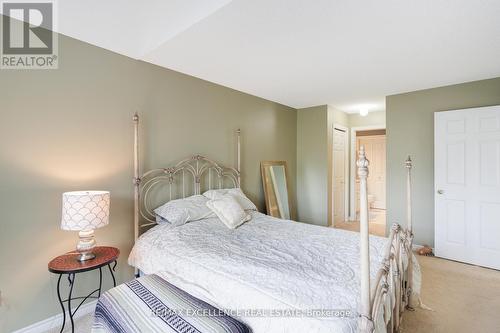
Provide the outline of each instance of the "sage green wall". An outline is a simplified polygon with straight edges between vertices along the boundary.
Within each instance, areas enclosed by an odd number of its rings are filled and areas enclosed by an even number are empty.
[[[328,217],[328,153],[328,106],[321,106],[301,109],[297,110],[297,200],[297,220],[303,222],[321,225],[327,225]]]
[[[111,191],[111,212],[110,225],[96,231],[97,244],[115,246],[122,250],[117,271],[118,282],[132,279],[132,271],[126,261],[133,242],[132,155],[132,114],[139,110],[141,117],[142,169],[164,166],[193,153],[205,154],[218,161],[232,165],[236,158],[234,130],[242,128],[242,187],[262,210],[264,204],[259,165],[261,160],[286,160],[292,175],[296,174],[296,110],[172,71],[122,56],[60,35],[59,42],[59,70],[0,70],[0,206],[2,214],[0,225],[0,288],[3,300],[0,310],[0,332],[8,332],[60,313],[56,292],[57,277],[47,271],[47,262],[53,257],[73,249],[77,241],[77,233],[60,230],[61,192],[82,189],[103,189]],[[76,284],[80,293],[96,286],[99,277],[93,273],[77,274]],[[293,194],[295,190],[294,177],[290,177]],[[110,286],[109,280],[106,274],[105,286]]]
[[[500,105],[500,78],[490,79],[390,96],[386,97],[387,125],[387,167],[388,221],[405,224],[405,169],[402,163],[410,153],[414,161],[413,176],[413,210],[415,243],[434,245],[434,112],[495,105]]]
[[[349,123],[349,127],[360,127],[364,126],[385,125],[386,123],[386,111],[377,111],[375,112],[369,112],[367,116],[362,116],[358,113],[350,114],[348,116]]]

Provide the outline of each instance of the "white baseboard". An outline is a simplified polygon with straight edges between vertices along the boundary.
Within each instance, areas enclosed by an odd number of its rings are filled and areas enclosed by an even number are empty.
[[[39,333],[48,331],[62,325],[63,318],[63,314],[61,313],[56,315],[35,323],[29,326],[19,329],[11,333]],[[97,303],[97,299],[93,301],[89,302],[82,305],[73,318],[75,320],[93,312]],[[67,311],[66,313],[66,324],[65,328],[71,327],[71,323]]]

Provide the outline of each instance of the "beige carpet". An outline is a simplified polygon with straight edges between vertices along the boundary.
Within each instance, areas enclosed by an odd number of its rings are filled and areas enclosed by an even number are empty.
[[[403,319],[401,333],[495,333],[500,332],[500,271],[492,270],[432,257],[417,256],[421,267],[423,276],[422,291],[422,299],[425,305],[430,307],[435,311],[430,311],[418,308],[414,312],[405,311]],[[75,332],[80,333],[89,332],[93,318],[89,315],[77,320]],[[50,333],[60,331],[55,328]]]
[[[471,333],[491,333],[500,332],[500,271],[493,270],[432,257],[416,256],[421,266],[423,279],[422,286],[422,302],[435,311],[417,309],[413,312],[404,312],[402,327],[402,333]]]
[[[87,333],[91,332],[91,328],[93,323],[93,313],[89,313],[89,314],[81,316],[81,317],[75,319],[74,323],[75,327],[74,332],[77,333]],[[59,326],[54,326],[53,328],[47,331],[43,332],[44,333],[59,333],[61,327]],[[67,322],[66,323],[65,328],[63,332],[64,333],[71,333],[71,323]]]

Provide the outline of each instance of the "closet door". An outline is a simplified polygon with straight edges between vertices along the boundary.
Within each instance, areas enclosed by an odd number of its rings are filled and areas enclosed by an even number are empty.
[[[435,113],[435,250],[437,256],[493,268],[500,270],[500,106],[488,107]]]
[[[346,220],[346,178],[345,180],[346,166],[347,142],[347,133],[345,129],[334,128],[333,155],[333,168],[334,190],[333,198],[334,202],[333,208],[334,212],[334,224],[341,223]]]

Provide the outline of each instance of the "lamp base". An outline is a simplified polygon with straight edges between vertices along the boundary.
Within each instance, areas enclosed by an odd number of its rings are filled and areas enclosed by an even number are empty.
[[[81,253],[77,258],[78,261],[82,262],[88,260],[93,259],[97,256],[91,252],[87,253]]]
[[[79,231],[79,241],[75,250],[80,254],[77,258],[78,261],[83,261],[90,260],[95,258],[95,254],[91,253],[96,244],[94,237],[94,230],[90,230],[86,231]]]

